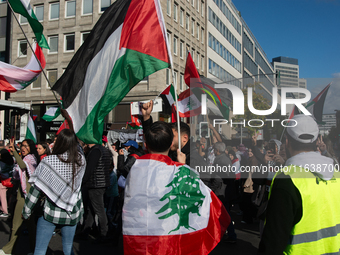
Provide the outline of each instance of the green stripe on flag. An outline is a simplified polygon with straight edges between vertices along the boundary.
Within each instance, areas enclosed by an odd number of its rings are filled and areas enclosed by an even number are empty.
[[[8,1],[15,12],[20,14],[25,17],[28,21],[36,37],[38,44],[40,47],[49,49],[49,47],[46,39],[43,34],[43,28],[42,24],[38,21],[34,13],[29,1],[19,0],[8,0]]]
[[[35,143],[37,142],[35,128],[33,120],[30,115],[29,117],[28,115],[28,120],[26,134],[25,139],[30,139],[34,141]]]
[[[94,143],[101,144],[104,127],[104,120],[107,115],[114,107],[118,105],[128,92],[140,81],[145,77],[159,70],[169,67],[169,63],[167,63],[151,56],[132,50],[126,48],[126,53],[120,58],[116,62],[110,76],[106,90],[102,98],[97,102],[95,106],[87,117],[84,124],[77,133],[77,137],[84,142],[88,144]]]

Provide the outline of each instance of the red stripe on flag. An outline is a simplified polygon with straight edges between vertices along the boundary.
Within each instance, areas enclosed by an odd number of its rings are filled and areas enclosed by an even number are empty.
[[[59,128],[56,134],[57,135],[64,129],[69,129],[69,126],[67,121],[65,120]]]
[[[138,255],[139,254],[207,254],[213,250],[220,241],[231,221],[230,217],[221,202],[211,190],[210,194],[212,200],[210,204],[210,216],[207,228],[190,233],[181,235],[150,236],[126,235],[123,236],[124,246],[124,254]]]
[[[42,50],[40,46],[37,43],[36,45],[35,54],[37,57],[43,69],[44,69],[46,65],[46,61]],[[41,72],[41,69],[40,70]]]
[[[120,48],[118,49],[125,48],[137,51],[151,56],[161,60],[165,62],[169,63],[170,61],[168,54],[166,42],[161,28],[156,9],[154,0],[132,0],[131,2],[124,21],[122,31],[121,33]]]
[[[177,122],[177,114],[175,105],[173,104],[171,108],[172,108],[171,118],[171,122],[173,123]]]
[[[0,91],[9,92],[16,92],[17,90],[7,81],[3,75],[0,75]]]
[[[196,87],[203,87],[202,84],[199,84],[201,81],[200,77],[193,60],[191,56],[190,52],[188,52],[186,64],[184,76],[185,83],[190,87],[190,79],[198,79],[198,83],[195,83]]]
[[[164,163],[168,165],[172,165],[181,166],[185,164],[177,162],[171,160],[171,158],[165,155],[159,154],[147,154],[142,156],[138,159],[153,160],[158,161]]]

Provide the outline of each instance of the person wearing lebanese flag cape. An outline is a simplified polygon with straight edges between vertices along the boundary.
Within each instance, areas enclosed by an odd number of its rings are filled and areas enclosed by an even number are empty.
[[[123,214],[123,228],[124,254],[209,254],[220,241],[231,220],[229,215],[219,199],[200,179],[198,172],[181,162],[185,162],[185,154],[178,150],[178,162],[172,161],[167,155],[173,140],[173,134],[170,126],[166,123],[158,121],[150,125],[145,135],[145,142],[149,153],[138,158],[131,169],[126,181]]]

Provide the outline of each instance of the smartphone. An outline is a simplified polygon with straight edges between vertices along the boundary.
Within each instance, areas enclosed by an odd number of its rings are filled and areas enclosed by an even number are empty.
[[[276,143],[275,142],[271,142],[268,144],[269,150],[270,151],[272,152],[270,153],[276,154]]]

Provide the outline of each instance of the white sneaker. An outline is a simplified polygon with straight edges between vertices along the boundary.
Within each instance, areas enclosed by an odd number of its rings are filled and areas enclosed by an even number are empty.
[[[8,216],[8,214],[1,212],[0,217],[5,218],[9,217]],[[1,252],[0,254],[1,255]]]
[[[10,254],[6,254],[1,248],[0,250],[0,255],[12,255]]]

